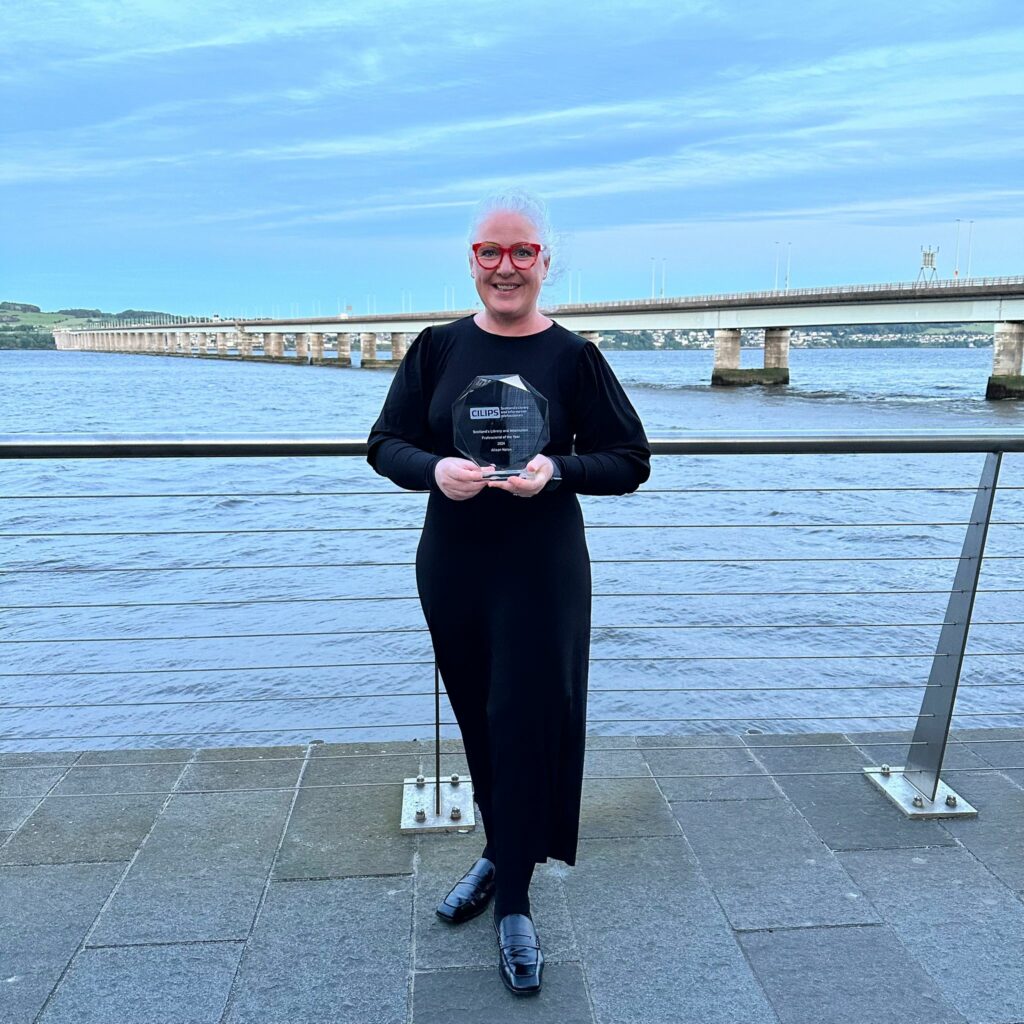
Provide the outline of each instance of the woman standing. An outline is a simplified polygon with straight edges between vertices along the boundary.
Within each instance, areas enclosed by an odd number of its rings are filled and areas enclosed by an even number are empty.
[[[515,189],[482,201],[471,224],[469,264],[484,310],[445,326],[426,328],[409,347],[368,440],[368,463],[400,486],[431,491],[416,559],[417,586],[442,679],[462,734],[476,802],[483,820],[487,841],[480,858],[437,906],[438,917],[456,925],[482,912],[493,893],[500,975],[508,988],[520,994],[540,991],[543,956],[530,912],[529,887],[535,864],[552,857],[575,865],[584,758],[591,604],[590,564],[578,494],[623,494],[634,490],[649,477],[649,446],[638,416],[597,347],[555,323],[536,307],[550,264],[550,232],[543,202]],[[517,374],[548,399],[550,442],[528,463],[526,476],[487,480],[487,470],[460,456],[453,444],[452,404],[477,375]]]

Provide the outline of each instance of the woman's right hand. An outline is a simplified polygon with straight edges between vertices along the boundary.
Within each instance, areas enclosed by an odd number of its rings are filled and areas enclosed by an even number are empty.
[[[495,470],[495,466],[481,467],[469,460],[453,457],[444,457],[436,464],[434,472],[436,482],[444,495],[452,500],[459,501],[466,500],[475,496],[487,485],[482,474]]]

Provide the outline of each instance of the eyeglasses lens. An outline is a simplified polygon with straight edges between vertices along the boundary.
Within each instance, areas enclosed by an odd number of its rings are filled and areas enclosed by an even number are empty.
[[[520,243],[507,250],[495,244],[489,244],[481,245],[475,250],[478,263],[485,269],[495,269],[500,263],[505,251],[509,252],[511,262],[517,269],[528,269],[534,265],[540,253],[540,246],[530,243]]]

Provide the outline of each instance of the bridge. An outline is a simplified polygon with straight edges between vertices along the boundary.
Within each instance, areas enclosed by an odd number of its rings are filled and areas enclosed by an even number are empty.
[[[564,326],[599,344],[602,331],[675,330],[709,330],[714,332],[713,385],[788,384],[790,336],[792,328],[873,324],[993,323],[994,329],[993,365],[986,392],[988,398],[1024,398],[1024,276],[786,290],[560,305],[544,308]],[[473,312],[465,310],[281,319],[165,317],[162,321],[125,324],[119,321],[79,330],[58,329],[54,332],[58,349],[67,349],[286,361],[350,367],[353,348],[358,344],[363,368],[397,366],[413,336],[427,326],[443,324]],[[764,330],[764,367],[740,369],[740,342],[743,329]],[[389,346],[388,358],[379,358],[378,349]]]

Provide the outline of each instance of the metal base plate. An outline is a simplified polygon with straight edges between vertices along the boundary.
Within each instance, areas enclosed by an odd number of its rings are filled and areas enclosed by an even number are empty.
[[[908,817],[913,819],[960,818],[977,816],[978,810],[961,798],[940,779],[935,800],[930,802],[903,776],[904,766],[890,767],[887,775],[882,773],[882,765],[862,769],[870,782],[884,793]],[[920,805],[915,805],[915,797]]]
[[[436,815],[435,777],[425,777],[423,784],[419,785],[416,778],[404,779],[402,812],[400,832],[404,834],[431,832],[471,831],[476,826],[471,779],[468,775],[460,775],[458,785],[453,784],[449,776],[441,779],[441,816]],[[417,821],[417,812],[420,808],[425,813],[422,821]],[[459,816],[453,819],[452,812],[458,807]]]

